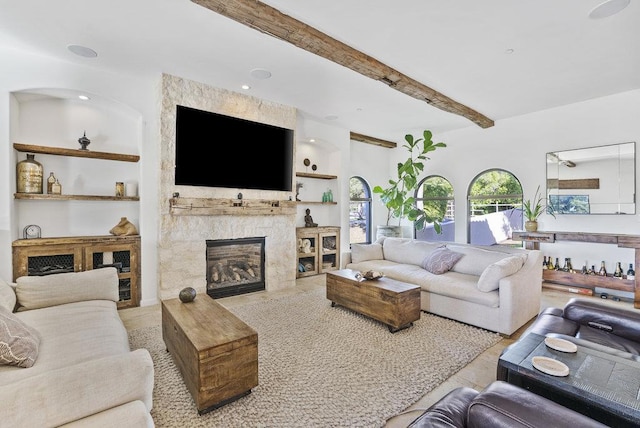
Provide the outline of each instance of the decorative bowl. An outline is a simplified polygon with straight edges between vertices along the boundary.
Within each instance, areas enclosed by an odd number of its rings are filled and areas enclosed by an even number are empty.
[[[368,280],[375,280],[380,278],[384,276],[382,272],[370,270],[363,273],[363,277]]]
[[[194,288],[190,287],[186,287],[179,292],[179,299],[184,303],[192,302],[195,298],[196,296],[196,291]]]

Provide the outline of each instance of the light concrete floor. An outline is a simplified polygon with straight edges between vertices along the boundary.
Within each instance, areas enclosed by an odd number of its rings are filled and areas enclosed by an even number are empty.
[[[461,386],[469,386],[479,391],[496,379],[496,370],[499,356],[503,349],[518,339],[531,322],[530,322],[508,338],[503,338],[500,342],[481,354],[469,364],[432,391],[428,393],[402,413],[388,420],[385,428],[392,428],[407,427],[425,409],[434,403],[451,390]],[[301,278],[296,281],[296,287],[286,290],[270,292],[259,292],[217,299],[218,302],[229,308],[254,302],[297,293],[325,287],[325,274],[311,277]],[[120,317],[128,330],[161,324],[161,309],[159,304],[145,307],[123,309],[119,311]],[[575,294],[543,288],[540,310],[549,307],[562,307],[570,299],[576,297],[601,300],[599,297],[579,296]],[[615,302],[607,299],[606,303],[619,307],[629,309],[633,309],[633,304],[629,302]]]

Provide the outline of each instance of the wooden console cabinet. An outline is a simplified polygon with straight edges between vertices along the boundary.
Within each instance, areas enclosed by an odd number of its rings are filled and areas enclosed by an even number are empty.
[[[321,226],[317,227],[300,227],[296,229],[297,245],[297,278],[316,275],[339,269],[340,269],[340,227],[330,226]],[[310,243],[305,247],[304,243],[306,240]]]
[[[107,265],[115,265],[119,271],[119,296],[118,309],[139,306],[141,297],[140,292],[140,279],[141,275],[140,262],[141,245],[139,235],[129,236],[93,236],[29,239],[22,239],[12,242],[13,264],[13,281],[21,276],[36,275],[44,275],[74,271],[82,271],[94,269]]]
[[[559,241],[567,241],[618,245],[621,248],[631,248],[635,250],[635,266],[638,267],[640,262],[640,236],[632,235],[598,233],[576,232],[518,232],[513,232],[513,240],[524,241],[527,249],[540,249],[540,243],[553,243]],[[549,282],[592,289],[598,287],[630,292],[634,293],[634,308],[640,309],[640,280],[638,276],[633,280],[614,278],[610,276],[585,275],[577,273],[543,270],[543,280]]]

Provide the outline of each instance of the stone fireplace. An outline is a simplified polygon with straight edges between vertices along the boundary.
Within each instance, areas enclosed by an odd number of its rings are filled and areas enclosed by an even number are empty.
[[[264,268],[265,254],[264,256],[265,237],[250,238],[206,240],[207,294],[213,298],[218,298],[265,290]]]
[[[162,78],[161,122],[160,131],[161,157],[160,161],[159,216],[160,230],[157,243],[159,260],[158,267],[159,288],[158,293],[160,299],[176,298],[183,287],[194,287],[199,296],[209,292],[211,278],[206,258],[208,240],[233,240],[258,237],[264,237],[264,259],[262,275],[262,289],[268,292],[296,286],[296,207],[284,209],[278,206],[295,198],[295,192],[186,186],[175,185],[174,175],[175,161],[175,136],[176,104],[234,116],[295,130],[297,117],[295,108],[282,105],[165,74]],[[249,174],[253,172],[244,169],[242,159],[225,159],[219,156],[212,156],[211,167],[215,168],[216,162],[237,162],[237,174]],[[223,208],[213,210],[201,209],[201,205],[209,206],[211,201],[234,202]],[[243,144],[237,137],[220,136],[220,140],[213,144]],[[250,206],[256,201],[274,201],[263,206],[254,208]],[[177,201],[173,207],[170,203],[175,197]]]

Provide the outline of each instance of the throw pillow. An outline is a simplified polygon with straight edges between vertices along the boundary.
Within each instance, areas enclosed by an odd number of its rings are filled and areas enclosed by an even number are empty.
[[[0,364],[16,366],[26,368],[33,366],[37,358],[40,340],[39,336],[35,330],[27,325],[14,314],[3,307],[0,306]]]
[[[0,278],[0,305],[6,309],[10,312],[13,312],[16,304],[16,296],[14,288],[8,283]]]
[[[370,244],[351,244],[351,259],[352,263],[358,263],[369,260],[383,260],[383,248],[381,244],[377,243]]]
[[[499,289],[499,281],[503,278],[511,275],[517,272],[523,265],[525,260],[523,255],[513,255],[515,256],[510,256],[496,262],[486,267],[480,276],[476,287],[481,291],[487,292]]]
[[[463,256],[463,254],[455,252],[442,245],[436,249],[425,258],[423,262],[423,268],[432,273],[438,275],[448,272]]]

